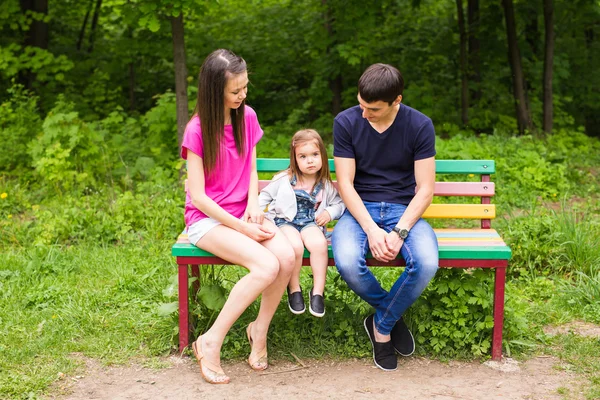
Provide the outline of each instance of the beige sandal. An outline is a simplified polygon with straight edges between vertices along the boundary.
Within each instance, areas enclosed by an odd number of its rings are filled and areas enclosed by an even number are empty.
[[[248,358],[248,363],[251,368],[256,371],[262,371],[268,368],[267,348],[266,347],[261,351],[257,354],[253,354],[253,341],[251,335],[251,329],[253,322],[248,325],[246,330],[248,339],[250,345],[251,351],[250,355]]]
[[[197,341],[192,343],[192,349],[199,365],[201,374],[205,381],[212,384],[228,384],[230,381],[230,379],[219,366],[217,366],[212,363],[205,358],[202,352],[202,336],[200,336]],[[205,368],[208,372],[206,374],[203,368],[203,363]],[[200,348],[198,348],[197,344],[198,340],[200,343]]]

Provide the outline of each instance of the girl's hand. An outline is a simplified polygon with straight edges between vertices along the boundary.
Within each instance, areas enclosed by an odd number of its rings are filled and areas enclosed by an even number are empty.
[[[270,239],[275,235],[275,232],[270,230],[263,225],[251,222],[243,222],[240,231],[242,233],[254,240],[260,242]]]
[[[255,204],[248,204],[243,217],[243,221],[251,223],[255,223],[261,225],[264,220],[264,212]]]
[[[324,211],[317,216],[316,215],[315,221],[319,226],[323,226],[330,222],[331,221],[331,217],[328,211],[326,210],[324,210]]]

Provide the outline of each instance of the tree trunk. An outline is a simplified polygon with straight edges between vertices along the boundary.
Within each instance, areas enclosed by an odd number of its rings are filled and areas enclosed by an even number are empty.
[[[88,53],[91,53],[93,50],[94,43],[97,27],[102,0],[97,0],[96,3],[96,7],[95,7],[93,16],[92,21],[90,36],[89,40]]]
[[[554,33],[554,25],[553,20],[554,12],[552,0],[544,0],[544,14],[545,36],[545,49],[544,66],[543,89],[543,130],[548,133],[552,133],[553,121],[553,90],[552,86],[553,76]]]
[[[176,98],[177,120],[177,129],[178,147],[182,143],[185,127],[189,119],[188,108],[187,85],[187,73],[184,34],[183,13],[176,17],[170,17],[172,30],[174,66],[175,70],[175,88]]]
[[[24,34],[24,39],[23,44],[27,47],[37,47],[43,49],[48,49],[49,39],[49,35],[48,24],[38,18],[34,18],[31,23],[28,30]],[[23,14],[30,11],[47,16],[48,12],[48,0],[20,0],[20,7]],[[33,84],[36,78],[35,74],[28,70],[19,72],[18,81],[28,89],[33,89]]]
[[[342,111],[341,107],[342,103],[342,92],[343,84],[341,76],[337,74],[338,75],[329,81],[329,86],[332,92],[332,112],[335,117],[340,111]]]
[[[334,76],[330,76],[328,79],[329,87],[332,93],[332,98],[331,107],[332,113],[335,117],[341,111],[343,83],[341,75],[338,70]],[[324,26],[327,33],[328,37],[335,40],[334,35],[333,27],[331,23],[330,10],[326,0],[322,0],[322,5],[325,6],[324,21]],[[328,44],[326,51],[326,58],[331,59],[331,46]]]
[[[583,107],[582,111],[585,119],[585,130],[587,135],[600,138],[600,113],[598,110],[598,106],[592,107],[589,101],[582,105]],[[595,27],[592,25],[584,28],[584,33],[587,55],[588,53],[588,58],[587,65],[592,65],[597,56],[594,56],[597,43],[598,36],[595,32]]]
[[[135,64],[133,61],[137,58],[137,54],[134,50],[130,56],[134,59],[128,63],[129,88],[129,107],[130,111],[134,111],[136,107],[135,86],[136,88],[136,75]],[[128,26],[127,32],[127,36],[129,40],[129,44],[134,42],[133,37],[133,28]]]
[[[92,9],[94,4],[93,0],[90,0],[90,4],[88,9],[85,15],[84,20],[81,27],[77,43],[76,48],[80,52],[81,48],[85,34],[85,32],[90,13]]]
[[[34,18],[32,21],[28,31],[25,36],[24,42],[25,46],[32,46],[47,49],[49,41],[48,30],[48,24],[38,18]],[[24,15],[28,10],[36,13],[43,14],[43,16],[47,16],[48,12],[48,0],[20,0],[21,9]]]
[[[513,87],[513,93],[515,100],[515,106],[519,132],[523,134],[526,129],[532,130],[533,126],[527,105],[524,81],[524,76],[521,62],[521,58],[517,41],[514,13],[513,0],[502,0],[506,23],[506,27],[508,47],[508,55],[512,73]]]
[[[460,43],[460,64],[461,86],[461,119],[464,126],[468,125],[468,115],[469,101],[467,69],[467,38],[465,30],[465,26],[463,4],[462,0],[456,0],[458,20]]]
[[[468,0],[467,10],[468,26],[468,54],[469,80],[472,86],[473,86],[470,95],[471,100],[474,102],[478,101],[481,97],[481,83],[480,60],[480,53],[479,30],[480,23],[479,4],[479,0]]]

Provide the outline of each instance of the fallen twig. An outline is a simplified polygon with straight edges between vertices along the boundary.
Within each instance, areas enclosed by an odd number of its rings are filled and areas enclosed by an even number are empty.
[[[303,368],[307,368],[307,367],[294,353],[290,352],[290,353],[295,359]]]
[[[261,377],[263,375],[268,375],[284,373],[291,372],[303,369],[308,367],[295,367],[286,370],[276,371],[266,372],[260,373]]]

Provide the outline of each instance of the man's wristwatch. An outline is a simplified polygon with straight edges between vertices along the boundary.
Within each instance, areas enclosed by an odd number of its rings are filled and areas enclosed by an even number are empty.
[[[393,231],[397,233],[400,238],[404,240],[405,239],[408,237],[409,231],[408,229],[395,227],[394,226]]]

